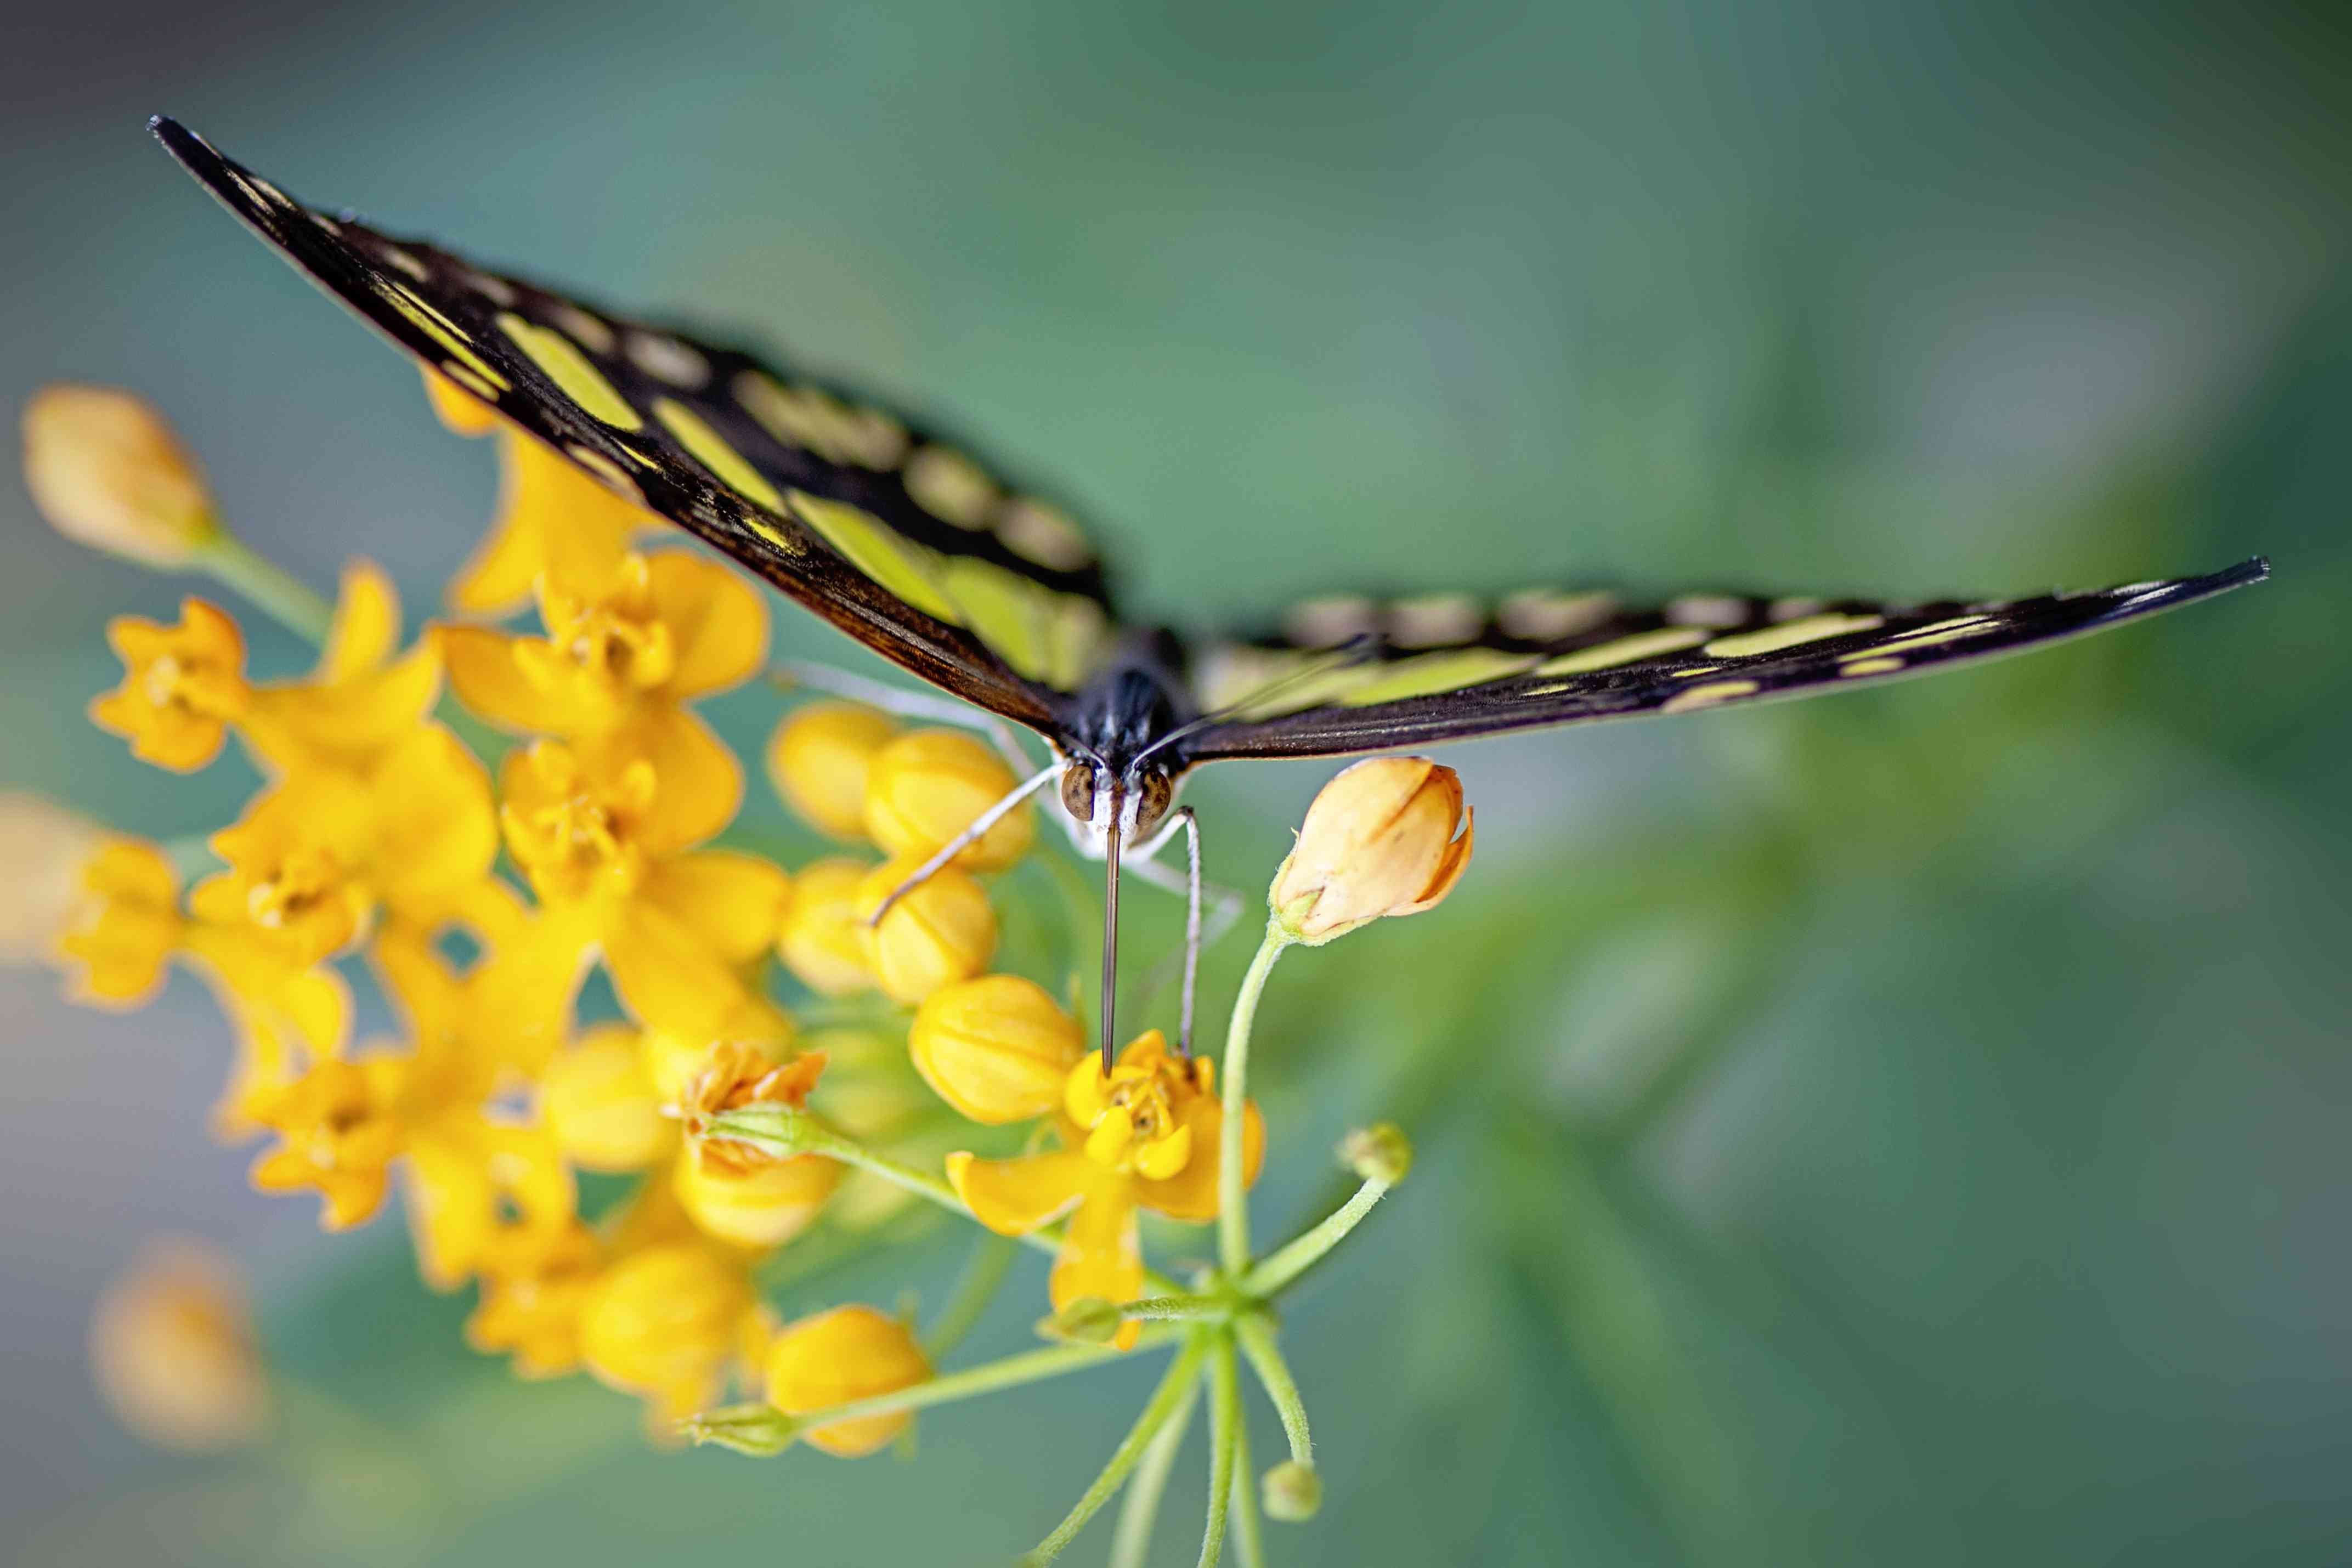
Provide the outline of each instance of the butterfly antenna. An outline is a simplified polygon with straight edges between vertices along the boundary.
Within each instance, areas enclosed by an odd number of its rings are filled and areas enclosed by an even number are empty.
[[[1109,817],[1106,842],[1107,874],[1100,1013],[1100,1047],[1103,1073],[1108,1080],[1114,1063],[1115,1014],[1118,951],[1121,791],[1114,785],[1109,795]]]
[[[1333,650],[1328,660],[1312,664],[1249,692],[1236,701],[1184,724],[1136,754],[1137,764],[1202,730],[1227,722],[1252,707],[1274,698],[1286,688],[1360,663],[1377,654],[1379,640],[1364,633]]]

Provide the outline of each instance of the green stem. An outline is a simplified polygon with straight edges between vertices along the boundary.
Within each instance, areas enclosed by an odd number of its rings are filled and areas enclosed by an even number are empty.
[[[1232,1339],[1229,1334],[1219,1334],[1207,1373],[1211,1401],[1211,1455],[1207,1515],[1198,1568],[1215,1568],[1221,1558],[1234,1478],[1235,1434],[1239,1420],[1238,1378]]]
[[[192,564],[212,575],[282,625],[315,644],[325,643],[332,618],[331,605],[315,591],[252,549],[235,536],[225,531],[215,536],[194,556]]]
[[[1110,1346],[1072,1345],[1024,1352],[898,1390],[794,1417],[802,1430],[952,1402],[1058,1375],[1118,1358],[1125,1354]],[[1138,1349],[1168,1341],[1174,1333],[1146,1329],[1137,1343]]]
[[[1234,1321],[1234,1333],[1277,1412],[1285,1430],[1293,1461],[1310,1468],[1314,1459],[1312,1439],[1304,1406],[1295,1379],[1281,1354],[1270,1324],[1263,1313],[1251,1313]]]
[[[1273,967],[1291,939],[1269,920],[1265,935],[1243,979],[1231,1020],[1222,1063],[1223,1119],[1220,1144],[1218,1224],[1221,1262],[1227,1276],[1238,1278],[1248,1266],[1250,1256],[1248,1220],[1245,1205],[1244,1149],[1247,1056],[1256,1008]]]
[[[979,1237],[949,1300],[922,1342],[925,1354],[934,1363],[943,1358],[971,1332],[993,1301],[1018,1253],[1014,1240],[991,1232]]]
[[[1367,1179],[1342,1207],[1249,1270],[1240,1283],[1244,1293],[1263,1300],[1276,1295],[1318,1261],[1362,1221],[1390,1188],[1390,1183]]]
[[[1203,1339],[1195,1333],[1181,1351],[1127,1435],[1115,1448],[1100,1472],[1063,1519],[1021,1562],[1022,1568],[1040,1568],[1055,1560],[1116,1491],[1144,1455],[1161,1428],[1182,1408],[1189,1408],[1189,1390],[1203,1349]]]
[[[1234,1311],[1230,1302],[1214,1297],[1180,1294],[1141,1299],[1117,1304],[1121,1317],[1146,1320],[1174,1321],[1223,1320]]]
[[[982,1223],[944,1178],[881,1154],[822,1122],[813,1114],[776,1103],[755,1104],[712,1117],[709,1135],[744,1143],[782,1156],[817,1154],[866,1171],[976,1223]],[[1058,1255],[1063,1242],[1063,1228],[1054,1225],[1021,1234],[1014,1239],[1037,1250]],[[1174,1293],[1176,1285],[1157,1270],[1146,1270],[1145,1279],[1157,1288]]]
[[[1108,1568],[1143,1568],[1158,1511],[1171,1472],[1188,1433],[1192,1412],[1198,1395],[1198,1383],[1189,1375],[1182,1378],[1179,1404],[1150,1442],[1124,1494],[1120,1513],[1116,1522]]]
[[[1230,1488],[1236,1554],[1241,1568],[1265,1568],[1265,1555],[1246,1419],[1236,1396],[1236,1410],[1233,1427],[1234,1458]]]

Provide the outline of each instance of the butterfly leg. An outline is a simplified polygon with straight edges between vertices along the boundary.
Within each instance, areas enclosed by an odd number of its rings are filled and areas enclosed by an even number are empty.
[[[1059,776],[1060,766],[1057,761],[1034,773],[972,821],[964,830],[933,854],[888,894],[864,923],[870,928],[878,925],[890,909],[901,899],[923,884],[1036,791]]]
[[[1175,959],[1183,966],[1180,1021],[1180,1054],[1189,1059],[1193,1028],[1198,960],[1203,946],[1216,941],[1228,932],[1242,912],[1243,896],[1233,889],[1204,884],[1201,871],[1200,832],[1193,809],[1184,805],[1170,814],[1167,826],[1129,861],[1128,865],[1138,879],[1168,891],[1183,893],[1187,899],[1187,923],[1184,947]],[[1187,839],[1189,864],[1183,874],[1150,858],[1172,838],[1180,826]],[[1145,996],[1154,995],[1167,983],[1171,960],[1163,960],[1147,977]],[[1204,903],[1210,906],[1204,922]]]
[[[908,691],[878,680],[813,662],[785,661],[774,665],[771,678],[784,687],[803,686],[856,701],[901,717],[922,719],[975,731],[988,737],[1019,778],[1037,765],[1019,746],[1012,725],[954,698]]]

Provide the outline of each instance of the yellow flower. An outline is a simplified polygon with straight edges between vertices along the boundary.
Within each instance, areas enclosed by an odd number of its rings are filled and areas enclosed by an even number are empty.
[[[778,941],[779,957],[798,979],[823,996],[844,996],[872,988],[874,978],[856,906],[857,890],[869,867],[846,859],[825,859],[804,867],[797,873]]]
[[[643,1031],[625,1024],[609,1023],[586,1030],[573,1045],[553,1056],[539,1077],[540,1107],[564,1156],[581,1168],[604,1171],[640,1170],[660,1157],[677,1135],[674,1124],[666,1117],[643,1049]]]
[[[429,925],[457,911],[488,876],[498,844],[487,772],[448,731],[429,726],[390,747],[363,775],[322,767],[299,769],[257,800],[240,821],[210,841],[229,869],[196,887],[190,906],[200,917],[224,925],[247,921],[278,943],[288,960],[302,966],[329,957],[357,940],[379,903],[394,915]]]
[[[401,622],[398,597],[387,575],[363,560],[345,569],[332,621],[319,662],[309,679],[251,687],[241,726],[252,747],[278,770],[323,762],[365,774],[385,752],[407,742],[426,721],[440,693],[442,653],[435,636],[424,635],[407,653],[395,657]]]
[[[804,819],[835,838],[855,839],[863,835],[870,768],[876,754],[888,743],[897,727],[887,716],[857,703],[827,701],[804,705],[778,726],[769,744],[766,758],[770,779],[779,796]]]
[[[855,1303],[798,1320],[779,1333],[765,1357],[768,1401],[788,1415],[803,1415],[911,1386],[931,1378],[931,1365],[905,1322],[869,1306]],[[913,1423],[913,1414],[906,1412],[838,1422],[801,1434],[813,1446],[837,1457],[853,1458],[871,1454],[891,1444]]]
[[[349,1228],[373,1217],[386,1195],[391,1163],[401,1153],[405,1133],[397,1112],[408,1069],[405,1059],[379,1054],[354,1061],[338,1058],[322,1061],[255,1106],[255,1119],[279,1134],[281,1142],[255,1163],[248,1178],[258,1191],[284,1193],[314,1187],[322,1197],[321,1227],[332,1231]]]
[[[1062,1101],[1065,1080],[1085,1045],[1081,1026],[1036,984],[1017,976],[992,975],[943,987],[923,1001],[908,1033],[910,1059],[926,1082],[958,1112],[975,1121],[994,1124],[1030,1120],[1049,1113]]]
[[[1117,1303],[1137,1299],[1144,1281],[1136,1210],[1142,1207],[1181,1220],[1198,1222],[1215,1218],[1222,1119],[1210,1061],[1171,1058],[1160,1032],[1152,1030],[1131,1042],[1107,1080],[1096,1058],[1083,1055],[1066,1078],[1060,1149],[1002,1159],[979,1159],[963,1151],[947,1156],[946,1172],[955,1191],[984,1226],[1006,1235],[1026,1234],[1076,1206],[1049,1281],[1050,1298],[1056,1310],[1088,1296]],[[1254,1102],[1244,1111],[1244,1182],[1254,1182],[1263,1156],[1264,1127]],[[1123,1323],[1114,1343],[1127,1349],[1140,1332],[1139,1323]]]
[[[985,893],[972,878],[952,865],[943,868],[892,905],[876,926],[865,924],[886,898],[921,865],[920,860],[910,857],[890,862],[867,873],[857,885],[853,900],[856,926],[867,963],[880,989],[897,1002],[917,1006],[940,987],[982,974],[992,957],[998,935],[997,920]]]
[[[250,1441],[260,1436],[270,1416],[270,1396],[246,1291],[232,1262],[198,1242],[175,1240],[151,1246],[130,1271],[109,1286],[99,1301],[91,1325],[90,1364],[101,1396],[122,1424],[153,1443],[186,1450],[214,1450]]]
[[[182,917],[175,876],[160,849],[134,840],[103,839],[84,861],[79,905],[58,943],[58,956],[68,970],[68,994],[79,1002],[109,1009],[133,1009],[152,998],[172,957],[180,956],[212,987],[239,1031],[239,1059],[215,1124],[223,1136],[235,1136],[250,1125],[253,1103],[285,1083],[301,1059],[329,1056],[341,1050],[350,1021],[350,994],[337,975],[289,965],[245,927],[226,927]]]
[[[144,841],[117,839],[103,841],[80,868],[79,909],[58,945],[61,958],[79,970],[68,977],[68,994],[79,1001],[114,1009],[143,1006],[161,986],[167,963],[182,944],[186,927],[179,911],[176,875],[161,850]]]
[[[517,1375],[541,1379],[571,1372],[580,1364],[581,1318],[605,1262],[604,1249],[590,1228],[575,1221],[549,1238],[519,1234],[501,1238],[501,1245],[481,1261],[478,1304],[465,1326],[468,1344],[486,1354],[510,1353]]]
[[[629,557],[591,592],[541,580],[539,608],[547,635],[535,639],[478,627],[445,627],[441,634],[452,685],[468,707],[506,730],[619,747],[643,755],[671,785],[725,801],[709,831],[724,824],[740,800],[741,773],[730,751],[682,704],[738,684],[757,670],[765,650],[766,613],[753,589],[721,564],[680,552]]]
[[[588,1290],[578,1323],[580,1354],[592,1374],[607,1385],[645,1397],[650,1430],[663,1437],[676,1422],[716,1402],[759,1310],[742,1256],[709,1242],[688,1241],[649,1248],[622,1260],[603,1273]]]
[[[253,1185],[264,1191],[320,1190],[327,1229],[344,1229],[372,1217],[383,1199],[392,1162],[405,1155],[409,1216],[423,1276],[437,1289],[454,1289],[518,1234],[545,1238],[562,1229],[573,1218],[573,1186],[551,1134],[541,1124],[493,1114],[485,1107],[503,1071],[496,1042],[505,1014],[504,976],[493,959],[462,977],[452,973],[421,930],[406,929],[380,937],[373,952],[388,991],[406,1016],[414,1049],[323,1061],[255,1106],[254,1116],[282,1140],[253,1167]]]
[[[204,476],[164,420],[146,402],[121,390],[57,383],[39,390],[26,407],[23,423],[25,474],[36,505],[59,533],[92,547],[160,567],[182,567],[221,533]]]
[[[779,1158],[729,1139],[704,1136],[710,1118],[720,1111],[760,1103],[779,1103],[801,1109],[824,1069],[825,1057],[811,1052],[777,1066],[756,1046],[729,1041],[715,1048],[704,1071],[690,1083],[680,1107],[690,1139],[681,1151],[673,1179],[677,1198],[698,1228],[719,1240],[753,1249],[779,1245],[800,1234],[814,1220],[841,1177],[837,1163],[814,1155]]]
[[[1015,788],[1019,780],[988,746],[974,737],[954,730],[927,729],[903,735],[883,746],[871,758],[864,810],[865,831],[887,855],[919,864],[937,852]],[[1030,845],[1034,823],[1026,809],[1006,814],[957,857],[953,864],[973,873],[1001,870],[1013,863]]]
[[[543,577],[566,584],[601,582],[619,562],[635,533],[661,527],[658,517],[598,484],[537,439],[507,423],[493,411],[427,369],[424,382],[436,413],[449,429],[466,436],[499,434],[502,483],[499,512],[490,534],[450,584],[447,602],[460,612],[499,615],[519,608]]]
[[[578,951],[594,944],[630,1011],[645,1025],[690,1037],[714,1038],[747,1015],[751,997],[736,970],[769,946],[790,897],[790,880],[782,870],[751,855],[687,848],[722,824],[732,805],[677,789],[645,758],[542,740],[509,757],[503,770],[501,819],[509,850]]]
[[[1279,924],[1294,940],[1318,946],[1381,917],[1415,914],[1432,908],[1453,890],[1471,859],[1475,835],[1456,773],[1423,758],[1373,758],[1347,768],[1328,783],[1310,807],[1292,852],[1277,873],[1268,901]]]
[[[204,600],[184,599],[181,623],[168,627],[136,616],[117,617],[107,625],[108,640],[126,666],[123,685],[92,702],[88,716],[101,728],[130,738],[134,756],[175,771],[194,771],[216,757],[229,725],[243,716],[251,693],[244,678],[244,643],[234,620]]]

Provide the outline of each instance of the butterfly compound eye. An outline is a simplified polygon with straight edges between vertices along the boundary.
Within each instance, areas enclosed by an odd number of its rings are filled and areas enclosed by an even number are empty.
[[[1095,809],[1097,774],[1094,765],[1085,761],[1070,761],[1064,766],[1060,781],[1060,798],[1066,810],[1074,820],[1082,823],[1091,822]]]
[[[1136,837],[1139,840],[1150,834],[1164,819],[1173,800],[1174,786],[1172,779],[1164,772],[1144,772],[1133,786],[1139,798],[1135,827]]]

